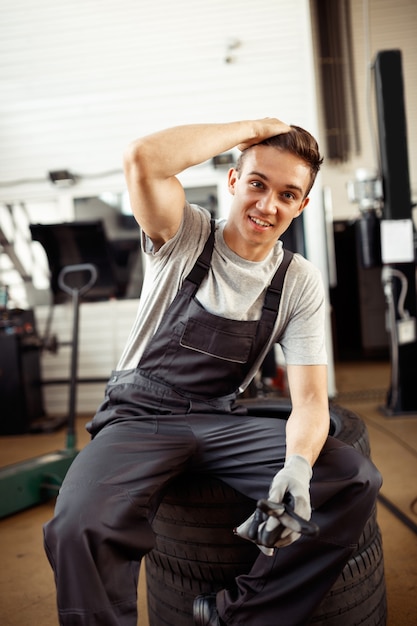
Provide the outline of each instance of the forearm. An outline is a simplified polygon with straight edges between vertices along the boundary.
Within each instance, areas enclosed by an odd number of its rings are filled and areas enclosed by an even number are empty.
[[[319,455],[329,433],[330,419],[328,408],[321,406],[308,405],[299,409],[293,410],[287,422],[286,431],[286,457],[288,458],[293,455],[301,455],[313,466]]]
[[[291,396],[292,410],[287,422],[286,432],[287,458],[292,455],[297,454],[305,457],[312,467],[317,458],[329,433],[330,420],[327,385],[327,369],[326,365],[296,366],[287,366],[288,381]]]
[[[227,123],[195,124],[179,126],[163,130],[134,141],[129,148],[127,155],[129,162],[140,160],[141,166],[157,178],[168,178],[176,175],[189,167],[199,164],[223,152],[238,146],[247,147],[273,135],[288,131],[289,127],[278,119],[266,118],[262,120],[246,120]]]

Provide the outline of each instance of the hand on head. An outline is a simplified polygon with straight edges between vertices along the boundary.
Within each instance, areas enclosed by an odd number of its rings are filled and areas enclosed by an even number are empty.
[[[273,136],[289,132],[291,131],[291,127],[277,118],[272,118],[268,117],[254,122],[256,129],[255,137],[249,140],[239,144],[237,146],[239,150],[243,151],[252,146],[257,144],[266,139]]]

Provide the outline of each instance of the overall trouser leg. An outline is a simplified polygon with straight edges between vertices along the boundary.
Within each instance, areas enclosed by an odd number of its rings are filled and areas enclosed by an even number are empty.
[[[142,419],[104,428],[75,459],[66,477],[57,500],[55,516],[45,527],[45,545],[47,554],[55,573],[59,618],[61,626],[137,626],[137,589],[140,560],[154,546],[154,535],[150,525],[165,483],[183,469],[195,445],[188,428],[177,417],[174,424],[171,420]]]
[[[221,591],[217,597],[219,614],[228,626],[284,626],[305,626],[313,613],[342,570],[344,565],[354,550],[364,526],[375,505],[376,496],[381,485],[380,474],[371,461],[352,448],[330,437],[314,467],[311,488],[311,494],[313,510],[312,519],[320,527],[320,536],[316,539],[303,537],[289,546],[276,550],[271,558],[260,553],[250,573],[237,578],[235,589]],[[234,487],[239,488],[237,482],[231,481]],[[260,492],[258,497],[265,497]]]

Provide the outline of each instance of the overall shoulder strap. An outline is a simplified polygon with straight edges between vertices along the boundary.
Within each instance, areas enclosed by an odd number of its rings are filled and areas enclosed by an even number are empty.
[[[267,290],[264,301],[263,308],[264,311],[271,311],[276,315],[279,309],[282,293],[283,285],[286,273],[290,263],[291,263],[293,257],[293,253],[285,249],[283,249],[284,254],[283,259],[278,268]]]
[[[214,246],[215,236],[215,220],[211,219],[210,223],[211,229],[210,234],[200,255],[196,261],[194,266],[185,279],[185,280],[193,283],[198,288],[207,273],[210,266],[212,254]]]

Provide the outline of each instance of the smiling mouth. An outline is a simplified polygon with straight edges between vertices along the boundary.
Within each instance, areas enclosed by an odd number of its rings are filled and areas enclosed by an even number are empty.
[[[255,217],[249,216],[249,219],[255,224],[260,227],[266,228],[271,226],[271,224],[260,219]]]

